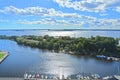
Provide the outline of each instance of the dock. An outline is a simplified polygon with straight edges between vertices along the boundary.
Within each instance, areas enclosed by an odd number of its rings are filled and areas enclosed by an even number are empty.
[[[89,76],[89,78],[85,77],[87,78],[83,77],[85,78],[80,78],[74,79],[68,78],[64,79],[66,78],[61,79],[53,78],[52,79],[48,78],[39,78],[41,77],[35,78],[36,77],[32,78],[34,77],[29,78],[17,77],[0,77],[0,80],[120,80],[120,75],[112,75],[114,76],[109,76],[98,78],[93,77],[95,78],[93,78]]]
[[[100,80],[98,79],[41,79],[39,78],[35,79],[37,78],[33,79],[29,79],[19,78],[0,78],[0,80]]]
[[[0,63],[1,63],[8,57],[9,53],[4,51],[0,51],[0,55],[2,55],[0,58]]]

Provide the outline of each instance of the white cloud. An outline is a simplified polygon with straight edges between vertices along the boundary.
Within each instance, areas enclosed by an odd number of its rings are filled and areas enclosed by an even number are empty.
[[[105,13],[101,13],[98,15],[103,16],[107,16],[109,14]]]
[[[45,24],[46,25],[47,24],[57,26],[58,25],[69,26],[73,26],[82,27],[86,25],[87,23],[88,27],[93,28],[100,28],[98,29],[105,28],[116,28],[120,26],[120,22],[119,24],[120,20],[120,19],[87,19],[83,20],[79,19],[67,20],[64,19],[60,20],[52,18],[45,18],[41,20],[36,20],[32,21],[26,20],[22,21],[24,20],[16,22],[19,24],[25,24],[29,25],[27,24],[31,25],[32,23],[32,25],[37,24]]]
[[[119,6],[120,6],[119,3],[120,5],[120,0],[109,0],[111,1],[107,0],[82,0],[78,1],[64,0],[54,0],[54,3],[55,1],[58,5],[59,3],[59,6],[70,8],[72,8],[76,10],[86,11],[93,12],[101,12],[102,11],[103,12],[107,10],[108,9],[114,9]]]
[[[116,7],[116,11],[119,12],[120,12],[120,7]]]
[[[38,7],[29,7],[21,9],[22,8],[17,8],[13,6],[8,6],[1,10],[0,11],[3,13],[9,14],[10,13],[18,15],[26,15],[39,16],[40,18],[40,15],[42,20],[31,20],[33,21],[25,20],[17,21],[18,24],[47,24],[58,25],[62,24],[60,25],[82,25],[84,21],[86,21],[96,19],[96,18],[89,16],[82,15],[75,13],[64,13],[61,11],[56,11],[56,10],[52,8],[50,9]],[[47,17],[49,18],[46,18]]]
[[[86,23],[84,21],[72,20],[63,20],[65,19],[60,20],[52,18],[45,18],[41,20],[28,21],[30,20],[21,20],[17,21],[17,24],[25,24],[29,25],[40,24],[45,24],[54,25],[58,25],[71,26],[82,26]]]
[[[17,24],[27,24],[31,25],[36,24],[41,24],[43,22],[39,21],[29,21],[26,20],[22,21],[18,21]]]
[[[4,13],[3,10],[0,10],[0,13]]]
[[[95,27],[98,28],[96,27],[101,28],[111,28],[109,29],[114,28],[120,27],[120,22],[119,24],[120,20],[120,19],[98,19],[98,20],[90,22],[89,21],[89,26]]]
[[[54,17],[52,16],[56,17],[60,17],[65,18],[66,17],[67,18],[71,17],[76,18],[81,18],[81,15],[80,15],[76,13],[64,13],[60,11],[56,11],[56,10],[52,8],[50,9],[39,7],[29,7],[21,9],[22,8],[17,8],[13,6],[9,6],[7,7],[6,7],[2,10],[0,10],[0,13],[7,13],[5,14],[10,13],[11,13],[19,15],[36,15],[44,17],[48,16],[49,17]]]
[[[13,6],[10,6],[6,7],[2,10],[1,11],[2,13],[6,13],[7,14],[12,13],[18,15],[30,15],[37,16],[35,15],[40,16],[42,16],[40,17],[44,20],[37,20],[31,21],[27,20],[19,21],[16,23],[23,24],[50,24],[54,25],[52,24],[59,25],[57,24],[61,25],[59,24],[68,25],[82,25],[84,21],[94,20],[96,19],[95,17],[82,15],[75,13],[64,13],[61,11],[56,11],[56,10],[52,8],[52,9],[43,8],[39,7],[32,7],[22,8],[24,9],[17,8]],[[60,18],[60,20],[58,19],[56,18]],[[46,18],[47,16],[48,18],[48,19]],[[57,19],[54,19],[55,18]]]
[[[10,13],[15,14],[18,16],[19,15],[20,15],[28,16],[28,17],[26,18],[27,17],[23,17],[22,16],[22,20],[19,20],[15,22],[18,24],[35,25],[36,24],[55,25],[73,26],[79,26],[77,27],[87,26],[92,28],[93,27],[99,28],[103,27],[101,28],[105,27],[103,28],[110,27],[119,27],[120,25],[120,19],[110,19],[104,18],[102,19],[90,16],[81,15],[77,13],[65,13],[61,11],[56,11],[56,10],[52,8],[50,9],[39,7],[33,7],[21,8],[17,8],[13,6],[10,6],[6,7],[0,10],[0,13],[5,13],[6,15]],[[32,15],[34,19],[34,15],[35,16],[39,17],[40,18],[29,20],[29,18],[28,18],[29,16],[28,15],[32,16],[30,15]],[[92,0],[86,0],[87,2],[92,4],[92,2],[91,2]],[[102,16],[108,15],[104,13],[105,14],[99,14]],[[58,0],[56,1],[64,2],[64,0],[60,0],[62,1]],[[71,5],[74,3],[69,3],[69,5]],[[65,4],[61,5],[63,6],[67,5]],[[118,6],[118,12],[120,8]],[[69,0],[65,0],[66,1],[70,2]],[[105,0],[101,0],[101,2],[103,1]],[[77,0],[76,3],[78,4]],[[94,0],[97,1],[99,0]],[[83,2],[85,2],[84,0]],[[81,4],[80,2],[79,4]],[[67,4],[68,6],[68,3]],[[23,19],[24,18],[24,21]]]
[[[2,10],[0,11],[7,13],[11,12],[9,13],[11,13],[25,15],[42,15],[47,13],[47,12],[46,8],[34,7],[28,7],[23,9],[17,8],[13,6],[10,6],[6,7]]]
[[[17,24],[24,24],[28,25],[29,23],[29,25],[40,24],[45,24],[46,26],[46,24],[51,26],[52,25],[57,26],[61,25],[62,26],[74,26],[72,27],[76,26],[79,27],[83,27],[87,24],[89,28],[99,28],[97,29],[105,28],[106,30],[106,28],[110,29],[115,28],[113,29],[119,28],[120,24],[119,21],[120,23],[120,19],[88,19],[82,20],[80,19],[66,20],[63,19],[61,20],[50,18],[45,18],[41,20],[36,20],[32,21],[26,20],[22,21],[24,20],[20,21],[18,21]]]

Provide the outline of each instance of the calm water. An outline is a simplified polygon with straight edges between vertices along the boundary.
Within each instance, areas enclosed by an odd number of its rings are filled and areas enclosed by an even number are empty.
[[[66,76],[72,74],[79,73],[77,72],[93,73],[97,73],[103,76],[118,74],[118,67],[120,67],[120,63],[118,62],[110,62],[99,60],[89,57],[79,57],[77,56],[60,53],[55,53],[45,50],[41,50],[36,48],[32,48],[20,45],[19,46],[16,42],[8,40],[0,40],[0,50],[4,50],[10,52],[10,56],[7,57],[0,65],[0,77],[3,76],[7,77],[11,76],[11,77],[15,76],[22,77],[24,73],[40,73],[57,74],[61,75],[63,74]],[[32,31],[26,30],[28,31],[0,31],[0,35],[7,35],[11,36],[12,35],[20,35],[18,36],[25,35],[40,35],[42,36],[48,34],[52,36],[72,36],[79,37],[77,36],[90,37],[91,35],[95,36],[97,35],[115,37],[120,38],[119,33],[120,35],[120,31],[58,31],[60,32],[54,31],[43,31],[35,30],[37,31]]]
[[[0,31],[0,35],[14,36],[15,34],[15,36],[30,35],[42,36],[46,35],[55,36],[64,36],[79,37],[87,37],[100,35],[99,36],[116,37],[115,38],[117,37],[118,38],[120,38],[120,34],[119,36],[120,32],[120,31],[79,31],[81,30],[77,31],[54,31],[40,30],[21,30],[17,31],[13,30],[7,30],[5,31]]]

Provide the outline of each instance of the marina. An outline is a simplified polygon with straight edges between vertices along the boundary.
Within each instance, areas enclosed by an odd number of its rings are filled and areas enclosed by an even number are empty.
[[[99,59],[103,59],[109,61],[120,61],[120,58],[112,57],[110,57],[102,55],[97,55],[96,58]]]
[[[48,75],[43,74],[45,75],[40,74],[42,75],[36,74],[37,75],[33,74],[34,75],[30,74],[25,74],[24,76],[24,80],[120,80],[120,75],[116,75],[103,77],[100,77],[99,74],[94,74],[87,76],[89,75],[78,75],[80,74],[74,75],[74,78],[72,75],[65,78],[63,74],[61,78],[57,75],[53,75],[51,76],[47,74]],[[38,75],[39,75],[39,76],[38,77]]]
[[[61,77],[55,76],[55,75],[50,77],[50,75],[46,74],[47,75],[43,74],[42,76],[42,74],[38,76],[38,74],[34,75],[36,74],[25,74],[23,78],[19,77],[1,77],[0,80],[120,80],[120,75],[116,75],[112,76],[101,77],[97,74],[93,74],[90,76],[85,76],[87,75],[82,76],[80,75],[76,75],[76,78],[69,77],[65,78],[64,77],[60,78]],[[63,76],[64,76],[64,75],[63,74]]]

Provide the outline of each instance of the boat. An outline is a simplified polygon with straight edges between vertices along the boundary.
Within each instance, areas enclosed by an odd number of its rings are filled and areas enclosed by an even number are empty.
[[[101,78],[100,75],[96,74],[92,74],[91,77],[94,79],[100,79]]]
[[[96,58],[101,59],[107,59],[107,56],[101,55],[97,55]]]
[[[24,73],[24,80],[26,80],[28,76],[27,72],[25,75]]]
[[[41,76],[37,73],[35,77],[38,78]]]
[[[29,74],[28,77],[28,79],[31,79],[32,78],[32,74]]]

